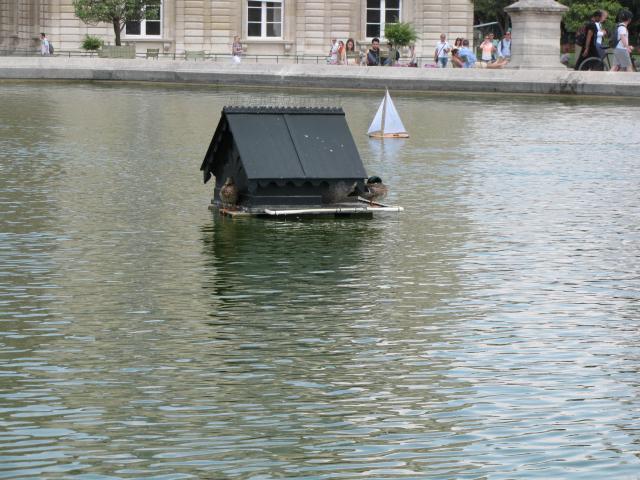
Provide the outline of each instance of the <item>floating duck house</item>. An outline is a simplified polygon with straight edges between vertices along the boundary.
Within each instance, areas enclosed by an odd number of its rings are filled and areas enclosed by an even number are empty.
[[[343,108],[273,107],[228,107],[223,108],[220,120],[201,166],[205,183],[215,176],[215,184],[212,208],[231,215],[247,214],[252,215],[341,214],[367,213],[373,209],[400,211],[401,207],[390,207],[365,201],[358,196],[366,191],[367,175],[348,126]],[[233,188],[234,205],[225,204],[228,188]]]

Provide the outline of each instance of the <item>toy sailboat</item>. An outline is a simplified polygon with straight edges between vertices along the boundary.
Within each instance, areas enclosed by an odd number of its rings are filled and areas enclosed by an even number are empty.
[[[379,138],[407,138],[409,137],[396,109],[387,89],[385,95],[367,132],[370,137]]]

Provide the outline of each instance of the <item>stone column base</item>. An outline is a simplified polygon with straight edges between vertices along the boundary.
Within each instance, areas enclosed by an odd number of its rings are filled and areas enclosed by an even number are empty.
[[[522,69],[566,70],[566,66],[560,63],[560,22],[563,15],[569,8],[552,0],[521,0],[505,8],[505,12],[510,15],[512,22],[512,59],[507,68]]]

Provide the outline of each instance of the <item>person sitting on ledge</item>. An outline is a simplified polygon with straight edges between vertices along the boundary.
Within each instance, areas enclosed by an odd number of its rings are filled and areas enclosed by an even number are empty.
[[[490,69],[499,69],[505,67],[509,62],[507,59],[503,58],[499,58],[499,59],[493,62],[486,62],[482,61],[475,64],[475,68]]]
[[[474,68],[477,61],[477,57],[469,47],[469,43],[468,39],[464,39],[462,42],[463,47],[459,51],[458,53],[460,57],[464,62],[464,68]]]
[[[348,38],[345,47],[346,56],[347,64],[352,65],[360,65],[360,52],[357,51],[355,47],[355,42],[353,38]]]
[[[376,37],[372,39],[371,47],[367,54],[367,66],[378,66],[387,65],[388,59],[381,56],[380,47],[380,39]]]
[[[494,62],[481,62],[473,61],[473,67],[466,67],[463,59],[460,54],[460,50],[456,49],[452,49],[452,55],[451,60],[453,68],[474,68],[499,69],[504,67],[510,62],[504,58],[500,58]],[[468,55],[466,58],[469,59]]]
[[[464,68],[465,64],[464,60],[460,57],[458,48],[454,48],[452,51],[451,61],[453,68]]]
[[[367,65],[372,66],[381,65],[381,59],[379,45],[379,38],[375,37],[372,41],[371,46],[367,53]]]

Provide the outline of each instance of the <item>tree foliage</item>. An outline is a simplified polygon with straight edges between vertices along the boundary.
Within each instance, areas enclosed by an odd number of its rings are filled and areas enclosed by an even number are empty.
[[[514,3],[517,0],[474,0],[474,9],[475,23],[480,24],[494,22],[498,22],[502,27],[503,31],[507,31],[510,25],[510,19],[508,14],[504,10],[504,8]]]
[[[609,32],[614,25],[616,16],[622,7],[629,10],[634,14],[634,19],[630,26],[631,31],[637,28],[640,23],[640,0],[558,0],[570,8],[563,18],[563,26],[566,32],[576,32],[591,16],[595,10],[606,10],[609,14],[609,19],[604,26]],[[475,23],[479,24],[498,21],[506,31],[510,24],[509,16],[504,12],[504,8],[513,3],[517,0],[474,0],[474,7]]]
[[[595,0],[587,1],[561,0],[559,1],[569,7],[569,11],[563,16],[563,22],[565,30],[569,32],[576,32],[585,22],[589,20],[595,11],[600,10],[608,11],[609,16],[603,27],[608,31],[611,31],[615,24],[615,17],[619,11],[624,7],[616,0]]]
[[[121,33],[127,22],[143,20],[149,7],[160,5],[160,0],[73,0],[75,14],[79,19],[88,24],[109,23],[113,25],[116,45],[121,45],[120,37]]]
[[[417,39],[417,34],[415,28],[410,23],[400,22],[395,23],[389,23],[385,25],[384,38],[397,47],[406,47]]]
[[[609,14],[609,18],[605,26],[608,32],[615,25],[616,17],[622,8],[628,10],[633,14],[633,19],[629,25],[629,33],[631,38],[638,35],[638,30],[640,30],[640,0],[611,0],[607,1],[583,0],[558,0],[570,8],[565,17],[565,23],[569,17],[569,22],[573,21],[574,16],[583,15],[582,23],[589,19],[595,10],[606,10]],[[568,31],[574,31],[567,26]]]

